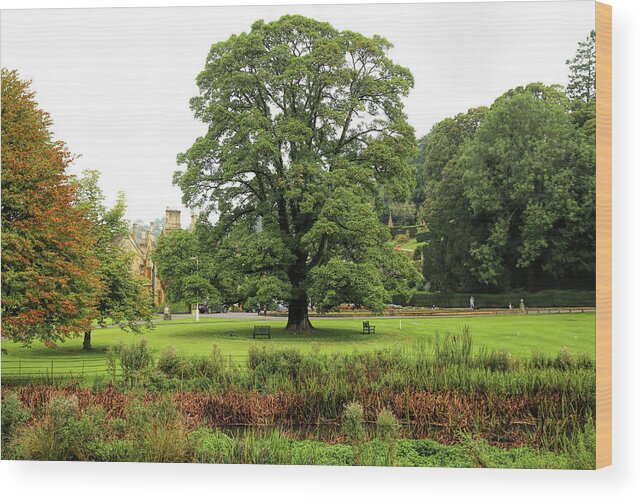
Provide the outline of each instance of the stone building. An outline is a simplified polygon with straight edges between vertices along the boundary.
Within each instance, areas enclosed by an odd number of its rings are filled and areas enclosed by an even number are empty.
[[[121,248],[133,256],[131,263],[132,271],[144,278],[146,286],[153,297],[155,306],[163,305],[165,299],[165,293],[156,273],[155,265],[152,259],[152,253],[156,245],[156,239],[153,233],[153,223],[150,223],[149,227],[142,229],[139,238],[138,224],[133,224],[131,233],[126,237],[119,237],[116,243]],[[181,230],[181,210],[166,209],[165,222],[164,226],[162,230],[162,234],[177,230]],[[196,215],[192,215],[192,222],[193,226],[194,224]]]

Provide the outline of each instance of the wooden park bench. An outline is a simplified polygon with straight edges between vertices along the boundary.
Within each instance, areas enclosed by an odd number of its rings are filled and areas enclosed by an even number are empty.
[[[253,331],[253,339],[259,336],[265,336],[271,339],[270,326],[255,325]]]
[[[375,326],[370,326],[370,324],[368,321],[364,321],[363,324],[363,334],[374,334],[375,332]]]

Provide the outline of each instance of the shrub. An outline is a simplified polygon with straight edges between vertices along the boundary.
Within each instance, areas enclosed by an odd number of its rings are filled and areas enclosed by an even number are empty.
[[[345,406],[342,418],[342,431],[353,444],[361,443],[365,440],[366,434],[363,422],[364,418],[364,410],[362,405],[358,402],[351,402]]]
[[[399,424],[394,414],[388,409],[382,409],[378,414],[376,424],[376,428],[377,438],[381,440],[396,440],[399,436]]]
[[[152,364],[153,358],[151,353],[147,346],[147,340],[143,337],[138,344],[124,345],[119,346],[116,352],[116,356],[122,369],[123,379],[127,382],[133,383],[139,374],[146,369]]]
[[[556,367],[560,369],[567,370],[574,368],[574,358],[573,354],[567,347],[563,346],[559,351],[556,358],[555,363]]]
[[[415,236],[416,240],[419,244],[421,242],[426,242],[429,240],[429,236],[430,234],[428,229],[424,229],[419,231],[418,231]]]
[[[171,377],[175,377],[180,374],[181,364],[181,360],[175,347],[169,345],[161,354],[158,360],[157,364],[157,368],[162,372],[167,375]]]
[[[595,361],[591,358],[589,354],[585,352],[578,352],[576,358],[576,369],[591,369],[595,368]]]
[[[79,410],[78,396],[74,395],[68,396],[57,396],[53,398],[46,407],[46,416],[52,420],[54,424],[62,426],[67,422],[75,418]]]
[[[112,419],[109,423],[109,428],[110,426],[111,431],[117,435],[121,436],[125,434],[127,429],[127,423],[125,419],[118,417]]]
[[[237,449],[235,440],[220,430],[212,430],[206,426],[201,426],[191,432],[188,436],[193,458],[196,462],[203,463],[234,463]]]
[[[5,394],[2,399],[1,408],[1,442],[3,446],[14,437],[17,428],[26,423],[31,417],[29,410],[24,407],[16,394],[12,392]]]
[[[79,416],[78,398],[74,395],[69,396],[56,396],[47,404],[45,418],[25,430],[17,439],[19,453],[22,458],[30,460],[75,460],[84,461],[97,459],[96,450],[104,435],[106,412],[101,408],[96,406],[88,408]]]
[[[98,442],[95,447],[96,461],[122,462],[131,461],[134,456],[135,444],[130,440],[114,440],[106,442]]]
[[[410,241],[410,238],[408,233],[398,233],[395,238],[395,242],[398,244],[402,244],[406,243]]]

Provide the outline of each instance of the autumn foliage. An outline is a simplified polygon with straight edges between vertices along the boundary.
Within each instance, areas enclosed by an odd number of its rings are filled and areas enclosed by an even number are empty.
[[[21,80],[16,72],[2,69],[2,296],[3,336],[29,345],[33,339],[39,339],[49,346],[86,330],[95,314],[96,295],[101,286],[97,272],[98,264],[94,254],[94,240],[91,234],[91,223],[84,216],[84,212],[74,205],[74,190],[66,170],[73,158],[64,143],[54,140],[50,129],[52,122],[50,116],[38,107],[28,81]]]

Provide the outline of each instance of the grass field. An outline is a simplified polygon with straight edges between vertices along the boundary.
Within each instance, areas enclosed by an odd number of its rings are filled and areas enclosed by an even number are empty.
[[[370,318],[377,334],[362,335],[362,319],[313,319],[315,331],[298,335],[284,331],[285,320],[262,321],[255,316],[244,318],[205,317],[199,324],[189,317],[161,323],[144,335],[148,344],[133,344],[142,338],[115,328],[95,328],[92,353],[83,352],[81,339],[74,339],[51,351],[38,344],[26,349],[3,341],[7,354],[2,356],[3,418],[9,415],[10,426],[3,425],[3,459],[7,459],[365,465],[594,468],[595,366],[583,353],[595,360],[595,315],[591,313],[425,318]],[[273,326],[273,339],[252,340],[252,326],[261,323]],[[118,351],[112,373],[108,368],[107,348],[121,344],[131,345]],[[436,331],[457,336],[433,336]]]
[[[173,345],[181,354],[209,354],[215,342],[223,354],[243,362],[251,345],[310,350],[314,347],[323,353],[335,352],[370,351],[431,338],[435,332],[458,332],[466,325],[470,326],[475,349],[483,346],[493,350],[503,350],[517,356],[529,356],[536,349],[553,356],[564,346],[575,352],[585,352],[595,358],[595,313],[575,313],[546,315],[451,318],[370,318],[371,324],[376,327],[376,334],[364,336],[361,332],[363,318],[345,319],[313,319],[315,330],[311,333],[299,335],[284,331],[285,320],[267,321],[254,317],[243,319],[208,317],[198,323],[189,318],[157,323],[155,328],[144,333],[151,350],[156,354]],[[57,370],[66,365],[77,367],[80,362],[104,362],[107,347],[137,342],[140,336],[112,327],[94,329],[92,336],[92,352],[82,351],[82,338],[71,339],[51,351],[38,342],[28,349],[5,340],[1,345],[7,351],[2,356],[4,372],[18,361],[25,361],[25,368],[54,361]],[[251,339],[254,324],[266,324],[272,327],[272,339]]]
[[[407,242],[403,244],[400,245],[401,250],[413,252],[420,244],[414,239],[412,239]]]

